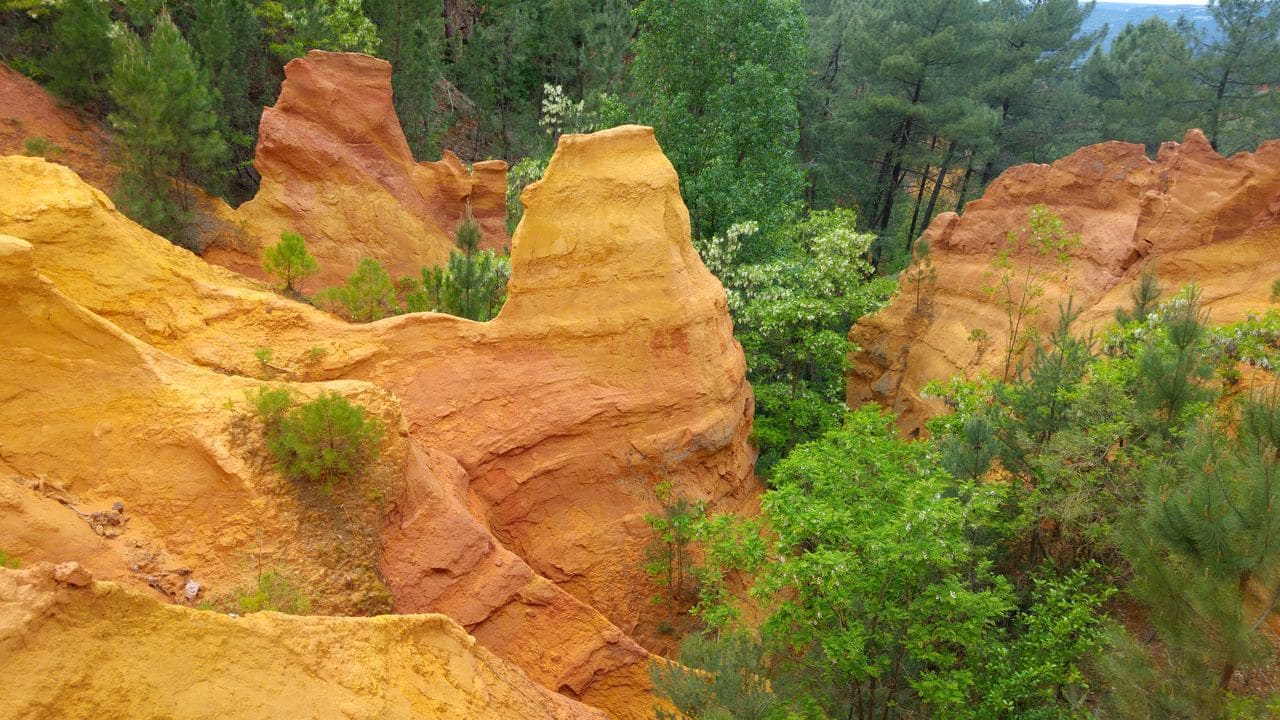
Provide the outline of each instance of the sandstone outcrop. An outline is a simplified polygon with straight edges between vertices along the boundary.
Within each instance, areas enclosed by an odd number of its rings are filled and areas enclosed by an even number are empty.
[[[265,464],[228,439],[263,371],[253,349],[273,348],[272,382],[290,382],[303,394],[331,387],[355,396],[404,428],[387,452],[380,566],[398,612],[441,611],[456,619],[486,647],[543,685],[627,719],[652,716],[645,646],[663,647],[641,559],[651,534],[643,516],[662,510],[653,487],[667,481],[678,494],[732,510],[755,496],[749,435],[752,403],[741,349],[733,339],[723,291],[694,252],[675,173],[648,128],[626,127],[593,135],[564,137],[544,179],[527,190],[525,220],[513,239],[510,298],[497,318],[485,324],[429,313],[352,326],[266,291],[264,285],[202,261],[122,217],[107,198],[63,167],[32,158],[0,158],[0,182],[15,191],[0,196],[0,233],[12,235],[15,279],[3,285],[8,346],[30,374],[49,363],[63,373],[29,379],[16,367],[0,369],[16,386],[0,392],[0,472],[28,480],[74,474],[70,491],[103,507],[119,500],[134,517],[123,543],[84,532],[83,521],[27,483],[14,484],[12,505],[67,531],[46,536],[0,514],[0,546],[28,560],[77,560],[99,578],[130,580],[122,547],[134,539],[166,549],[176,565],[202,574],[221,552],[256,544],[235,528],[262,527],[273,549],[310,568],[329,558],[285,550],[335,532],[316,518],[299,514],[299,502]],[[44,350],[49,332],[63,344],[86,337],[79,352]],[[77,323],[43,322],[54,304]],[[101,387],[75,406],[75,387]],[[191,466],[171,478],[161,471],[177,462]],[[203,499],[182,494],[206,486],[217,489]],[[229,582],[232,567],[210,582]]]
[[[1265,142],[1257,151],[1224,158],[1216,153],[1199,130],[1194,130],[1180,143],[1165,143],[1152,161],[1140,145],[1112,142],[1086,147],[1050,165],[1022,165],[1006,171],[988,188],[983,198],[969,203],[962,214],[942,213],[925,232],[937,272],[936,283],[924,283],[920,305],[907,285],[886,308],[857,322],[848,337],[862,348],[854,357],[848,390],[849,406],[875,401],[894,410],[904,431],[916,431],[925,418],[942,410],[938,401],[919,398],[919,390],[930,380],[943,380],[961,372],[971,378],[984,371],[999,375],[1004,365],[1000,348],[1008,337],[1006,316],[982,289],[1006,234],[1025,227],[1032,206],[1044,203],[1081,237],[1081,245],[1073,251],[1070,271],[1049,283],[1039,304],[1045,311],[1035,319],[1043,329],[1057,320],[1057,307],[1070,296],[1083,311],[1075,329],[1083,331],[1109,322],[1116,307],[1130,305],[1129,290],[1147,264],[1154,263],[1167,294],[1192,281],[1199,285],[1212,322],[1230,322],[1269,304],[1272,282],[1280,276],[1280,141]],[[987,351],[968,339],[975,329],[987,333]]]
[[[5,692],[0,694],[0,717],[123,720],[145,717],[222,718],[340,717],[367,720],[426,718],[604,720],[606,714],[537,686],[524,673],[477,645],[456,623],[441,615],[386,616],[373,618],[303,617],[261,613],[240,618],[163,604],[104,581],[81,588],[55,582],[49,564],[21,571],[0,569],[0,671],[5,679]]]
[[[421,267],[443,264],[454,247],[454,232],[468,205],[481,225],[487,246],[500,247],[507,244],[505,221],[505,162],[485,161],[468,170],[451,152],[438,162],[415,163],[392,104],[391,67],[387,62],[360,54],[314,51],[285,65],[285,79],[276,105],[263,111],[254,163],[261,180],[256,196],[236,210],[250,241],[249,245],[217,243],[207,249],[208,260],[253,276],[261,276],[260,248],[276,241],[283,230],[302,233],[321,270],[303,284],[308,291],[342,282],[365,256],[382,262],[394,276],[417,275]]]

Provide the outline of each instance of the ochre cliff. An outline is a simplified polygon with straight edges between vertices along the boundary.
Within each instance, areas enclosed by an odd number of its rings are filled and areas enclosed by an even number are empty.
[[[55,568],[46,563],[23,571],[0,569],[0,673],[5,679],[5,692],[0,694],[0,716],[8,718],[58,718],[62,720],[132,720],[145,717],[180,717],[193,719],[342,717],[354,720],[408,720],[418,718],[605,720],[606,714],[532,684],[521,671],[484,650],[458,625],[442,615],[383,616],[374,618],[298,617],[265,612],[238,618],[163,604],[110,583],[74,576],[71,583],[55,581]]]
[[[939,401],[920,398],[919,391],[929,380],[944,380],[954,375],[1002,374],[1008,323],[1004,312],[982,288],[991,285],[992,264],[1007,234],[1024,228],[1031,208],[1040,203],[1065,220],[1068,229],[1081,235],[1068,273],[1055,273],[1038,302],[1043,311],[1035,320],[1042,330],[1057,322],[1057,307],[1070,296],[1082,313],[1074,328],[1082,332],[1110,321],[1116,308],[1130,306],[1129,292],[1144,268],[1153,263],[1166,295],[1193,281],[1199,285],[1212,322],[1230,322],[1269,304],[1272,284],[1280,275],[1280,141],[1265,142],[1257,151],[1224,158],[1214,151],[1200,131],[1194,130],[1180,143],[1165,143],[1152,161],[1140,145],[1112,142],[1086,147],[1050,165],[1021,165],[1005,172],[961,214],[942,213],[925,232],[937,272],[936,282],[923,282],[918,305],[913,284],[904,272],[901,291],[886,308],[857,322],[848,336],[862,349],[854,355],[847,396],[850,407],[874,401],[894,410],[904,431],[916,431],[925,418],[942,410]],[[974,329],[987,333],[986,349],[968,339]],[[1013,258],[1021,268],[1026,256]]]
[[[271,473],[265,473],[260,433],[246,413],[247,395],[263,384],[258,380],[224,375],[188,364],[156,349],[74,302],[35,269],[39,251],[21,239],[0,235],[0,425],[0,547],[26,561],[78,559],[101,577],[153,589],[176,600],[189,579],[208,589],[203,598],[248,583],[256,566],[288,565],[307,585],[318,612],[348,612],[387,610],[386,592],[378,576],[381,509],[364,496],[376,491],[394,496],[402,492],[405,441],[395,430],[399,424],[399,403],[389,393],[367,383],[344,381],[296,387],[303,395],[332,390],[354,398],[384,418],[392,429],[384,461],[370,470],[365,488],[340,488],[333,500],[347,509],[341,518]],[[343,576],[328,571],[342,560],[348,566]]]
[[[119,171],[109,160],[112,150],[112,138],[96,122],[57,102],[47,91],[32,80],[0,62],[0,155],[26,153],[28,141],[46,140],[51,144],[46,152],[46,157],[74,168],[85,180],[100,188],[114,187]]]
[[[526,190],[524,223],[513,238],[511,296],[499,316],[487,324],[434,314],[401,316],[366,325],[348,325],[179,249],[122,217],[107,198],[61,166],[30,158],[0,158],[0,229],[6,240],[14,281],[7,283],[6,355],[21,365],[2,370],[11,385],[0,394],[0,474],[24,479],[0,500],[23,509],[29,522],[0,519],[0,547],[30,560],[80,560],[101,577],[146,586],[130,569],[126,549],[134,541],[163,550],[169,566],[203,579],[216,592],[245,574],[222,550],[256,545],[244,532],[260,526],[269,552],[312,573],[335,561],[319,539],[340,535],[324,518],[299,512],[304,503],[265,463],[248,423],[245,396],[265,381],[289,383],[303,395],[334,388],[374,408],[393,429],[377,482],[386,504],[356,501],[368,488],[347,488],[357,518],[378,527],[381,571],[397,612],[442,612],[456,619],[486,647],[543,685],[625,718],[652,717],[645,645],[662,646],[641,557],[652,535],[643,516],[661,511],[653,487],[668,481],[678,494],[730,510],[752,500],[751,398],[741,349],[733,339],[723,291],[695,255],[675,173],[647,128],[627,127],[588,136],[565,136],[543,180]],[[131,517],[125,535],[107,539],[85,530],[85,522],[39,487],[42,474],[94,511],[120,500]],[[318,587],[335,605],[354,604],[337,588]],[[262,368],[252,351],[273,348],[272,368]],[[76,321],[44,322],[53,308]],[[66,530],[46,533],[29,529],[36,522]],[[77,400],[79,386],[96,388]]]
[[[235,212],[249,238],[247,243],[213,243],[206,251],[208,260],[256,277],[261,275],[260,249],[287,230],[302,233],[321,271],[302,285],[308,291],[342,282],[363,257],[375,258],[395,276],[416,275],[422,267],[443,264],[454,246],[454,232],[468,205],[483,228],[486,246],[505,246],[505,162],[485,161],[468,170],[451,152],[438,162],[415,163],[392,104],[391,67],[387,62],[361,54],[313,51],[288,63],[277,104],[263,111],[254,163],[261,178],[257,194]]]

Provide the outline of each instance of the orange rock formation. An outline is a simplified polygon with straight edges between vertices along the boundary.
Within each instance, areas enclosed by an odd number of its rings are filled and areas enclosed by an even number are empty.
[[[422,718],[605,720],[606,714],[532,684],[523,672],[484,650],[455,623],[442,615],[385,616],[373,618],[303,617],[261,613],[239,618],[167,605],[103,581],[76,588],[85,578],[55,582],[55,571],[47,564],[20,571],[0,569],[0,671],[5,679],[5,692],[0,694],[0,716],[8,718],[57,718],[65,720],[132,720],[143,717],[228,718],[340,717],[367,720],[392,720]]]
[[[237,210],[251,243],[213,245],[206,252],[208,260],[256,277],[261,277],[260,249],[288,230],[302,234],[319,263],[320,273],[303,284],[309,290],[343,282],[364,256],[381,261],[394,276],[416,275],[423,266],[443,264],[454,247],[454,231],[468,205],[483,229],[486,246],[505,246],[505,162],[485,161],[468,170],[451,152],[438,162],[415,163],[392,105],[391,64],[365,55],[315,51],[288,63],[277,104],[263,112],[254,164],[261,178],[257,195]]]
[[[1050,283],[1039,304],[1045,311],[1036,319],[1043,330],[1057,320],[1057,306],[1071,296],[1083,312],[1076,328],[1082,331],[1110,321],[1116,307],[1130,305],[1129,291],[1144,267],[1153,262],[1167,294],[1192,281],[1199,285],[1212,322],[1230,322],[1269,304],[1271,283],[1280,275],[1280,141],[1265,142],[1257,151],[1224,158],[1216,153],[1199,130],[1192,130],[1182,143],[1165,143],[1152,161],[1140,145],[1112,142],[1086,147],[1050,165],[1022,165],[1006,171],[988,188],[983,198],[969,203],[962,214],[942,213],[925,232],[937,272],[937,283],[925,283],[918,307],[914,289],[905,285],[888,307],[857,322],[848,337],[862,348],[855,356],[847,390],[850,407],[873,400],[894,410],[904,431],[917,430],[923,419],[942,410],[938,401],[919,398],[923,384],[962,373],[971,378],[984,371],[999,375],[1004,364],[1000,348],[1008,336],[1006,315],[981,288],[991,283],[988,274],[1007,233],[1025,227],[1031,206],[1045,204],[1082,238],[1069,273]],[[987,332],[989,348],[985,352],[967,338],[975,328]]]
[[[675,172],[647,128],[627,127],[563,139],[544,179],[527,190],[525,219],[513,240],[510,298],[497,319],[485,324],[436,314],[402,316],[363,326],[348,325],[178,249],[122,217],[107,198],[63,167],[32,158],[0,157],[0,232],[20,239],[4,240],[4,351],[0,373],[0,475],[21,478],[0,501],[22,509],[22,519],[0,518],[0,546],[29,561],[78,559],[99,576],[146,588],[148,572],[130,570],[134,543],[160,557],[162,590],[187,572],[217,590],[245,577],[243,556],[259,527],[267,542],[258,552],[302,568],[324,600],[339,611],[358,611],[374,589],[325,585],[336,537],[348,535],[314,512],[265,462],[243,397],[268,373],[305,395],[331,389],[356,396],[395,426],[376,477],[338,491],[359,532],[367,523],[379,529],[380,568],[399,612],[441,611],[456,619],[484,645],[543,685],[627,719],[652,716],[647,652],[633,637],[656,647],[656,614],[640,561],[651,534],[643,515],[661,511],[653,487],[669,481],[678,493],[728,510],[752,499],[751,398],[741,349],[733,339],[723,291],[695,254]],[[83,512],[123,503],[130,522],[118,537],[101,537],[61,501],[68,499]],[[273,348],[272,369],[261,368],[252,351]],[[367,499],[385,493],[385,507]]]

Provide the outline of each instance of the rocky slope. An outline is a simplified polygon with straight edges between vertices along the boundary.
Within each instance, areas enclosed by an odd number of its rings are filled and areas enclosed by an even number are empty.
[[[49,141],[46,157],[74,168],[87,181],[98,187],[113,187],[119,172],[108,160],[112,149],[112,139],[95,122],[58,103],[51,95],[34,81],[0,63],[0,155],[26,153],[28,142]]]
[[[1267,142],[1256,151],[1225,158],[1215,153],[1199,130],[1192,130],[1181,143],[1166,143],[1151,161],[1140,145],[1113,142],[1087,147],[1051,165],[1023,165],[1008,170],[960,214],[939,214],[925,233],[937,271],[936,282],[923,282],[917,304],[914,284],[907,280],[889,307],[856,323],[848,337],[862,348],[854,355],[847,400],[852,407],[872,400],[894,410],[904,431],[917,431],[924,418],[943,409],[936,400],[921,399],[918,392],[928,380],[942,380],[960,373],[972,378],[983,372],[1001,374],[1009,324],[1003,311],[982,288],[991,284],[992,263],[1007,233],[1022,230],[1034,205],[1045,204],[1082,238],[1068,273],[1055,273],[1038,305],[1044,310],[1034,321],[1043,330],[1057,320],[1057,307],[1070,296],[1083,312],[1075,328],[1081,331],[1110,322],[1116,307],[1130,306],[1129,291],[1145,267],[1153,263],[1167,294],[1192,281],[1199,285],[1212,322],[1230,322],[1269,304],[1272,284],[1280,275],[1280,141]],[[970,342],[973,330],[986,332],[987,343]],[[1013,259],[1021,268],[1026,256]]]
[[[88,574],[44,564],[24,571],[0,570],[0,671],[5,679],[5,692],[0,694],[0,717],[123,720],[145,717],[224,718],[338,717],[365,720],[388,720],[422,718],[605,720],[605,713],[533,685],[522,672],[480,647],[456,623],[440,615],[385,616],[373,618],[303,617],[261,613],[239,618],[166,605],[107,582],[94,582]]]
[[[643,515],[661,510],[653,486],[669,480],[680,494],[732,509],[755,494],[749,443],[751,398],[720,286],[695,256],[675,173],[648,129],[633,127],[563,139],[544,180],[527,190],[525,220],[513,240],[511,299],[489,324],[424,313],[356,327],[267,292],[264,285],[208,264],[125,219],[104,196],[63,167],[32,158],[0,157],[0,232],[19,239],[6,240],[5,333],[6,386],[0,394],[0,476],[21,480],[0,491],[0,502],[21,510],[21,519],[0,518],[0,546],[28,561],[79,559],[100,576],[142,587],[178,588],[190,576],[214,594],[244,580],[257,554],[297,567],[323,602],[338,612],[367,612],[378,591],[343,563],[342,550],[363,559],[365,527],[374,527],[376,560],[397,612],[443,611],[543,686],[628,718],[650,717],[646,651],[634,638],[657,647],[656,612],[646,599],[654,592],[639,566],[650,535]],[[289,383],[303,395],[331,388],[355,397],[385,417],[392,432],[378,474],[355,486],[340,487],[332,504],[301,496],[266,464],[244,394],[266,383]],[[63,500],[82,510],[105,511],[120,501],[129,519],[117,537],[99,536]],[[154,551],[163,574],[133,569],[133,546]],[[253,358],[260,346],[275,350],[269,367]]]
[[[468,169],[449,151],[439,162],[415,162],[393,108],[391,89],[391,66],[387,62],[360,54],[314,51],[289,63],[276,105],[263,111],[254,164],[261,178],[257,195],[235,212],[247,235],[247,243],[215,242],[205,253],[209,261],[254,276],[261,276],[260,248],[287,230],[302,234],[319,263],[320,272],[303,284],[308,291],[344,281],[364,256],[380,260],[394,276],[416,275],[422,267],[444,263],[454,246],[454,230],[468,207],[483,228],[486,246],[501,247],[507,243],[505,224],[505,162],[483,161]]]

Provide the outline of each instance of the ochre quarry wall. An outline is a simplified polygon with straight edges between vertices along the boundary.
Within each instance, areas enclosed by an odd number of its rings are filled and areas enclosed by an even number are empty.
[[[0,477],[21,478],[0,501],[29,509],[22,521],[0,520],[0,547],[30,560],[79,560],[101,577],[147,588],[148,582],[130,570],[130,542],[162,550],[174,578],[201,577],[211,593],[253,571],[223,554],[253,548],[303,566],[338,611],[358,612],[373,588],[323,585],[323,569],[342,563],[322,539],[345,535],[272,470],[249,423],[245,392],[286,382],[304,396],[331,389],[354,397],[386,418],[389,439],[374,487],[338,486],[347,516],[376,527],[378,564],[397,612],[442,612],[454,618],[486,647],[542,685],[624,718],[651,718],[653,701],[646,670],[652,648],[663,642],[641,558],[652,535],[643,516],[662,511],[653,487],[668,481],[678,494],[729,511],[752,502],[751,396],[741,349],[734,339],[722,289],[694,252],[676,175],[648,128],[624,127],[592,135],[563,137],[545,177],[525,192],[526,217],[512,240],[511,294],[499,317],[485,324],[427,312],[353,326],[268,291],[264,284],[208,264],[123,218],[106,197],[63,167],[34,158],[0,157],[0,226],[16,280],[6,283],[5,358],[0,409]],[[103,538],[42,486],[64,485],[79,508],[97,511],[120,501],[131,518],[120,537]],[[275,352],[265,369],[253,354],[264,346]],[[30,530],[37,521],[59,529],[49,533]]]
[[[48,563],[20,571],[0,569],[0,672],[5,679],[5,692],[0,694],[0,717],[72,720],[133,720],[160,716],[201,720],[340,717],[355,720],[408,720],[422,718],[605,720],[607,714],[532,684],[523,672],[484,649],[455,622],[441,615],[358,617],[300,617],[265,612],[237,618],[170,605],[79,573],[59,573]]]
[[[1070,271],[1048,283],[1035,323],[1043,332],[1057,322],[1058,307],[1070,297],[1083,312],[1074,329],[1083,333],[1112,321],[1116,307],[1131,306],[1129,292],[1144,268],[1153,262],[1166,297],[1192,281],[1200,285],[1211,322],[1231,322],[1270,304],[1271,285],[1280,275],[1280,141],[1265,142],[1257,151],[1225,158],[1215,152],[1199,130],[1190,131],[1182,143],[1165,143],[1152,161],[1140,145],[1112,142],[1086,147],[1050,165],[1022,165],[1006,171],[960,215],[944,213],[936,217],[925,233],[937,273],[936,283],[923,283],[919,305],[913,284],[904,279],[899,293],[886,308],[857,322],[848,336],[862,348],[854,354],[847,399],[851,408],[872,401],[894,410],[904,431],[915,432],[928,417],[944,410],[939,400],[919,397],[925,383],[958,375],[1001,374],[1008,334],[1006,314],[982,288],[991,284],[992,263],[1009,232],[1024,228],[1031,208],[1042,203],[1065,220],[1069,230],[1080,233],[1082,244],[1073,252]],[[972,330],[984,330],[988,339],[986,350],[968,339]]]
[[[319,273],[302,283],[307,291],[341,283],[365,256],[380,261],[394,276],[417,275],[422,267],[444,264],[454,246],[454,232],[468,205],[482,228],[485,247],[502,247],[508,243],[505,226],[505,161],[485,161],[468,170],[454,154],[446,152],[441,161],[418,163],[413,158],[393,106],[390,63],[361,54],[314,51],[289,63],[276,105],[263,111],[254,163],[261,179],[256,196],[234,212],[248,237],[243,241],[215,243],[205,251],[209,261],[261,278],[261,247],[274,243],[285,230],[301,233],[319,264]]]

